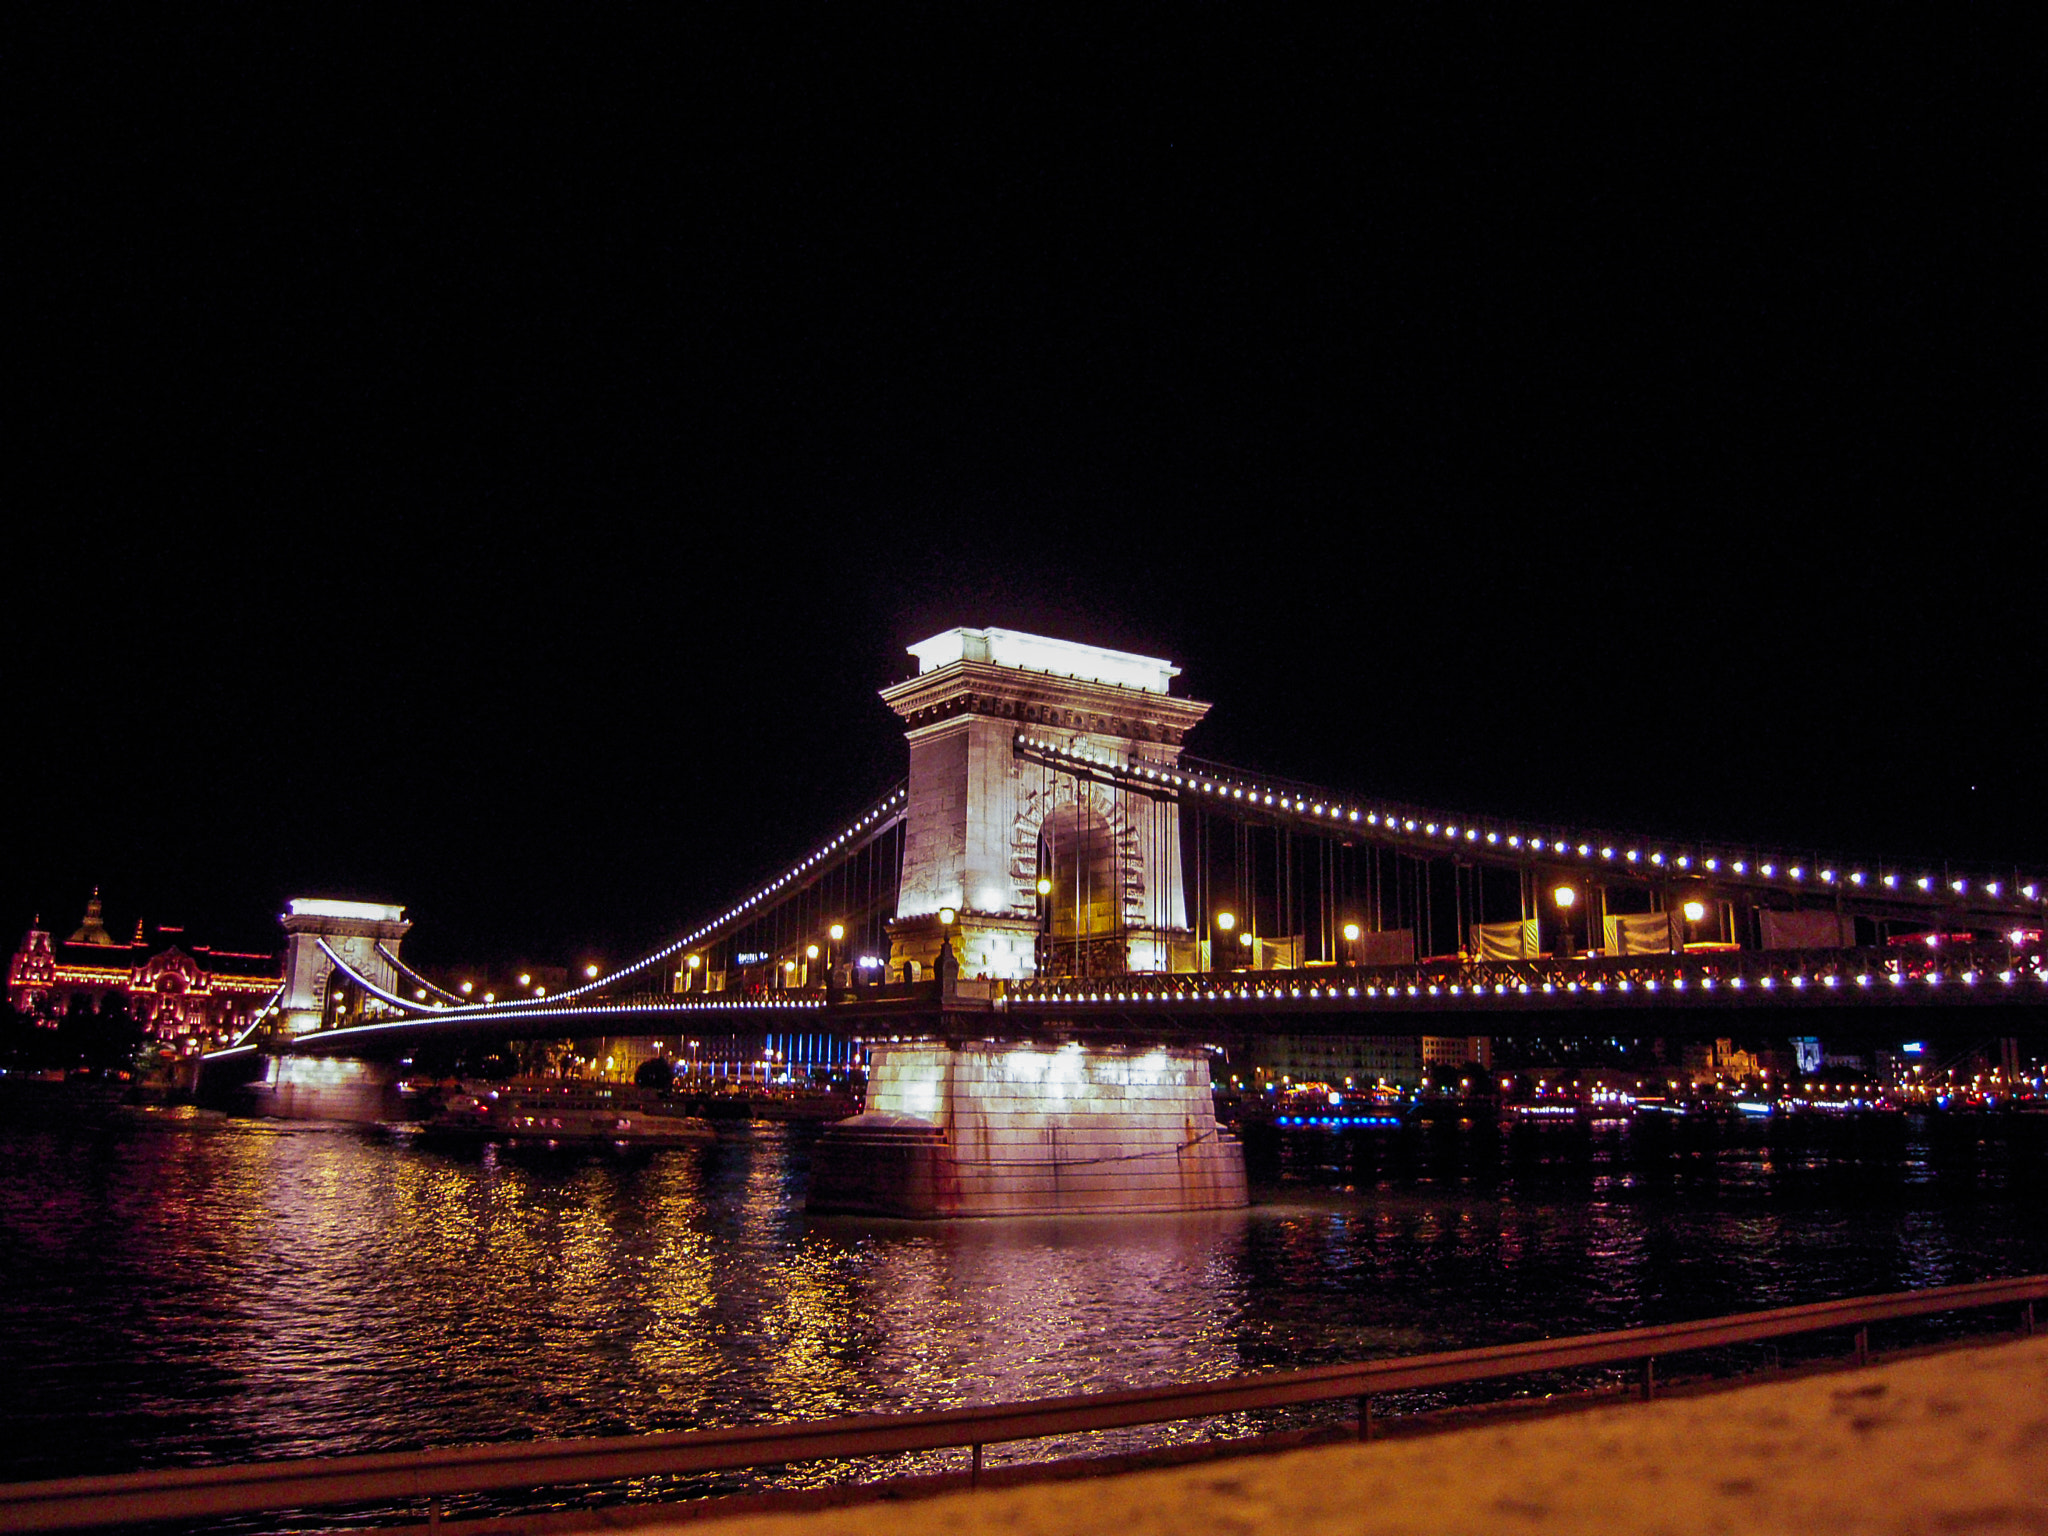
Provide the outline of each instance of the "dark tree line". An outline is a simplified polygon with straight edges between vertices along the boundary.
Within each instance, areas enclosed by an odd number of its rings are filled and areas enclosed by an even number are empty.
[[[125,999],[110,993],[97,1008],[84,998],[74,998],[61,1013],[27,1012],[10,1007],[0,1008],[0,1067],[10,1071],[89,1071],[103,1073],[138,1070],[143,1064],[147,1036],[143,1024],[132,1016]]]

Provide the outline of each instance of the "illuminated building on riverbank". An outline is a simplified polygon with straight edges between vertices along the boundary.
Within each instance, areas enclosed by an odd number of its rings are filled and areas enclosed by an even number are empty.
[[[189,1052],[209,1048],[239,1033],[279,987],[280,970],[277,956],[215,949],[185,940],[181,927],[159,926],[152,940],[139,920],[132,941],[117,941],[105,926],[100,897],[96,890],[76,931],[60,942],[39,925],[29,930],[11,959],[7,976],[7,1002],[19,1012],[53,1019],[78,1009],[104,1010],[110,998],[119,998],[133,1018],[158,1038]]]

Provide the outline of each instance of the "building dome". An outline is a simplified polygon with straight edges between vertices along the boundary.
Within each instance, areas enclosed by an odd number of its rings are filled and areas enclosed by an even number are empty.
[[[79,928],[71,934],[67,942],[74,944],[85,944],[108,947],[117,947],[117,943],[108,932],[104,924],[100,892],[95,888]]]

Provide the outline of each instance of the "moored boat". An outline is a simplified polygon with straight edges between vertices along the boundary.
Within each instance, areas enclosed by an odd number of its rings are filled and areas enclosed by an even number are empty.
[[[421,1134],[432,1138],[503,1142],[514,1145],[557,1147],[659,1147],[703,1145],[717,1140],[713,1125],[653,1093],[625,1084],[528,1080],[497,1084],[465,1084],[447,1094],[439,1111],[421,1126]]]

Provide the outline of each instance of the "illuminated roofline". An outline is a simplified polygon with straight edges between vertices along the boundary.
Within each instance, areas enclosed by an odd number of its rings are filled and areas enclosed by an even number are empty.
[[[296,917],[323,917],[363,921],[396,923],[404,921],[404,907],[400,905],[351,901],[327,898],[292,898],[288,903],[290,915]]]
[[[906,647],[918,659],[920,676],[965,660],[1165,695],[1171,681],[1181,670],[1168,660],[999,628],[977,629],[958,626]]]

